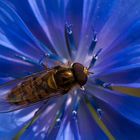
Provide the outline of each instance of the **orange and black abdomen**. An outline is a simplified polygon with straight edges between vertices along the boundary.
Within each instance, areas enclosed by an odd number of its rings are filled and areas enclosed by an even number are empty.
[[[37,102],[44,99],[48,98],[57,92],[57,87],[55,87],[55,82],[53,78],[53,74],[52,72],[48,72],[48,73],[45,74],[45,73],[38,75],[40,76],[35,76],[27,78],[26,80],[22,82],[18,85],[8,94],[7,99],[11,104],[20,105],[28,104]]]

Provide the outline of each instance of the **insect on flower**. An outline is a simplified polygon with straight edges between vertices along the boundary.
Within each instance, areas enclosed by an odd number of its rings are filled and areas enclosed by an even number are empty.
[[[21,105],[27,105],[46,99],[50,99],[48,98],[52,97],[65,94],[75,86],[79,85],[82,86],[86,83],[88,74],[89,74],[88,70],[82,65],[79,63],[74,63],[70,66],[66,65],[67,66],[60,65],[50,69],[47,69],[42,72],[40,72],[30,76],[28,76],[18,85],[10,92],[7,94],[7,98],[6,99],[10,104]]]
[[[90,66],[94,64],[101,50],[99,50],[94,56],[90,65],[89,68],[84,67],[82,64],[74,62],[75,63],[68,62],[64,64],[60,63],[56,66],[50,68],[42,63],[43,68],[45,69],[43,71],[32,74],[23,78],[14,80],[7,83],[1,86],[1,89],[5,88],[10,87],[10,91],[5,92],[2,99],[1,97],[1,99],[0,112],[4,112],[16,110],[26,107],[41,101],[44,100],[49,100],[51,97],[55,97],[63,95],[67,93],[72,89],[76,87],[80,87],[81,88],[86,84],[88,77],[89,74],[93,74],[93,73],[89,71]],[[71,48],[74,41],[72,38],[72,33],[71,26],[70,26],[66,24],[65,29],[65,35],[68,49],[70,47],[69,51],[70,51],[71,57],[73,56],[73,52],[70,50],[75,50]],[[16,56],[25,61],[30,61],[26,58],[22,58],[24,57]],[[95,49],[91,47],[95,47],[96,43],[92,43],[95,44],[90,47],[90,49],[94,50]],[[94,37],[94,41],[97,41],[96,37]]]
[[[140,136],[140,97],[140,79],[139,75],[140,69],[140,2],[137,0],[106,0],[84,0],[80,1],[70,0],[26,0],[22,1],[16,0],[0,0],[0,92],[0,140],[4,139],[9,140],[27,140],[31,139],[38,140],[91,140],[95,139],[126,140],[132,139],[137,140]],[[70,22],[73,26],[69,25]]]
[[[74,58],[76,50],[76,49],[72,32],[71,25],[66,24],[65,27],[65,37],[67,46],[71,59],[70,61],[65,61],[60,58],[59,58],[52,54],[50,54],[44,55],[57,62],[60,64],[52,67],[50,67],[42,62],[44,58],[40,59],[40,63],[44,68],[44,70],[27,76],[22,78],[16,79],[12,81],[8,82],[0,87],[0,90],[7,89],[8,89],[8,91],[6,90],[0,99],[1,103],[0,104],[0,112],[9,112],[27,107],[42,101],[44,101],[44,103],[35,113],[30,122],[17,133],[13,139],[18,140],[25,131],[29,128],[39,115],[44,109],[45,105],[49,100],[49,99],[67,94],[69,91],[75,88],[80,88],[83,90],[86,83],[90,74],[94,74],[95,73],[89,71],[90,67],[92,67],[95,63],[101,51],[101,49],[99,49],[92,58],[88,68],[77,62],[72,62]],[[93,53],[97,41],[96,34],[94,34],[94,39],[93,39],[90,47],[89,48],[89,55]],[[31,62],[28,58],[20,56],[17,55],[16,57],[23,60],[24,61]]]
[[[0,102],[0,113],[5,112],[10,112],[24,108],[35,104],[39,102],[43,102],[42,106],[38,108],[34,115],[28,123],[15,136],[14,139],[19,139],[24,132],[29,128],[38,117],[45,109],[47,107],[43,104],[46,104],[52,97],[56,97],[61,96],[68,93],[68,92],[74,88],[79,88],[84,89],[83,87],[86,83],[90,74],[94,74],[95,73],[89,71],[90,69],[95,63],[102,49],[100,49],[93,55],[94,50],[97,42],[96,34],[94,34],[92,42],[90,46],[89,45],[89,49],[88,56],[89,54],[91,60],[87,67],[83,66],[82,64],[75,61],[75,58],[77,50],[74,40],[73,34],[72,32],[71,25],[66,24],[64,29],[67,49],[69,53],[71,59],[64,62],[64,58],[63,60],[59,57],[54,54],[50,53],[45,54],[45,57],[47,57],[51,60],[58,62],[59,60],[59,65],[50,67],[46,63],[48,62],[43,63],[44,57],[39,60],[40,64],[43,66],[44,70],[40,71],[41,72],[34,73],[25,77],[13,80],[5,84],[0,86],[0,90],[5,91],[1,93]],[[31,60],[26,57],[18,55],[15,55],[16,58],[29,63],[32,63]],[[42,42],[41,45],[43,46]]]

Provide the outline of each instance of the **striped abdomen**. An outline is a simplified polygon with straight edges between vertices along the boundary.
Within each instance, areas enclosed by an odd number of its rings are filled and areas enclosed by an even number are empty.
[[[48,98],[55,95],[58,90],[55,82],[53,73],[51,72],[47,72],[49,73],[44,73],[37,76],[36,77],[32,77],[28,78],[24,81],[19,84],[21,85],[19,85],[13,89],[12,90],[8,95],[7,99],[11,104],[20,105],[28,104],[37,102],[44,99]]]

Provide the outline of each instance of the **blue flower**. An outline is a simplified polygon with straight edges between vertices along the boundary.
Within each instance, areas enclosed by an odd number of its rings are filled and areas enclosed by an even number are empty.
[[[0,140],[11,140],[12,138],[26,140],[30,139],[39,140],[43,139],[48,140],[108,140],[138,140],[140,136],[140,75],[139,77],[140,69],[140,11],[140,1],[136,0],[48,0],[0,0],[0,81],[1,85],[0,92]],[[45,65],[51,67],[59,63],[66,63],[69,61],[74,62],[78,62],[89,68],[92,73],[89,77],[87,82],[83,89],[78,89],[71,91],[65,95],[57,98],[51,99],[45,105],[43,101],[31,106],[17,110],[12,106],[8,106],[3,100],[7,92],[13,85],[7,86],[5,82],[13,81],[43,70]]]

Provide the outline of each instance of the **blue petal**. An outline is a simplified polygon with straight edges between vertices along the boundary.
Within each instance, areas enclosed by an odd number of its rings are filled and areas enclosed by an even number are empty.
[[[0,76],[7,77],[11,76],[12,77],[19,77],[24,76],[42,69],[42,61],[47,58],[46,54],[53,56],[53,59],[60,61],[58,60],[62,58],[60,58],[48,48],[34,36],[22,20],[14,10],[4,3],[5,2],[0,1],[0,27],[1,32],[0,35],[0,46],[1,56],[0,54],[1,61],[0,59],[1,67],[1,71]]]
[[[123,58],[125,56],[125,58],[127,57],[130,61],[132,58],[132,56],[126,56],[124,55],[123,57],[120,55],[125,54],[126,54],[126,55],[132,51],[136,52],[135,50],[139,49],[138,48],[140,33],[140,29],[139,31],[140,25],[140,21],[138,20],[135,21],[129,25],[129,27],[123,32],[121,34],[111,45],[104,49],[102,55],[100,57],[101,60],[99,60],[99,64],[102,65],[104,64],[102,63],[106,63],[110,64],[113,60],[114,56],[118,56],[118,58]],[[139,56],[137,55],[133,55],[134,57]],[[124,49],[126,50],[122,50],[122,48]]]
[[[115,110],[107,103],[103,101],[98,98],[92,98],[93,101],[97,103],[95,104],[100,107],[102,109],[103,113],[102,117],[101,118],[101,119],[106,125],[110,131],[115,137],[117,139],[122,140],[127,139],[125,140],[138,139],[140,135],[139,136],[140,125],[131,121],[128,119],[127,119],[122,115]]]
[[[103,101],[110,105],[112,108],[126,118],[135,123],[140,124],[140,113],[138,111],[140,108],[140,99],[136,97],[130,96],[126,94],[121,93],[114,91],[102,88],[96,87],[89,87],[88,89],[92,95],[93,95]]]
[[[39,39],[40,40],[59,55],[61,55],[66,58],[69,58],[68,51],[66,45],[64,33],[64,27],[66,22],[67,22],[74,25],[73,30],[75,35],[73,36],[76,38],[76,42],[78,40],[80,29],[82,9],[82,3],[81,1],[77,2],[73,1],[64,1],[66,2],[56,0],[54,1],[44,1],[42,0],[41,2],[35,1],[22,1],[22,3],[24,6],[21,10],[20,5],[21,7],[21,1],[20,3],[19,4],[18,0],[12,2],[13,7],[14,7],[19,14],[30,29]],[[81,6],[78,8],[77,10],[77,6]],[[78,44],[78,43],[79,42],[75,43]]]
[[[31,107],[30,107],[17,111],[9,113],[5,113],[0,115],[0,125],[1,123],[0,132],[0,136],[4,139],[9,140],[15,136],[16,134],[20,129],[22,127],[29,121],[27,120],[30,120],[34,114],[34,113],[38,107],[38,105],[36,105]]]
[[[38,61],[42,56],[44,53],[42,49],[37,40],[28,29],[25,24],[24,24],[20,18],[13,9],[7,6],[4,2],[0,1],[0,25],[1,28],[0,29],[1,30],[0,37],[0,41],[1,47],[0,45],[1,55],[1,73],[7,74],[7,73],[12,76],[13,76],[12,73],[14,74],[16,72],[13,72],[17,69],[19,73],[19,75],[25,73],[22,71],[26,71],[31,72],[39,70],[42,67],[38,64],[37,66]],[[16,57],[16,55],[27,57],[37,63],[35,64],[29,64],[23,61]],[[11,69],[11,73],[5,72],[5,70],[9,71],[9,69]],[[26,69],[27,67],[27,71]]]
[[[94,31],[97,32],[97,38],[99,38],[99,43],[101,43],[100,36],[102,37],[104,35],[99,33],[103,30],[101,30],[104,26],[106,22],[107,22],[109,18],[112,14],[113,9],[116,8],[114,9],[118,8],[116,5],[117,1],[113,0],[108,0],[104,1],[100,0],[91,0],[87,1],[85,0],[83,6],[82,24],[80,40],[79,44],[79,48],[77,58],[78,61],[83,62],[84,58],[85,58],[88,51],[88,47],[90,46],[91,41],[93,37]],[[81,53],[83,57],[81,59]],[[97,49],[98,47],[98,42],[97,44]],[[102,47],[104,47],[103,45]],[[100,46],[99,47],[100,49]]]

